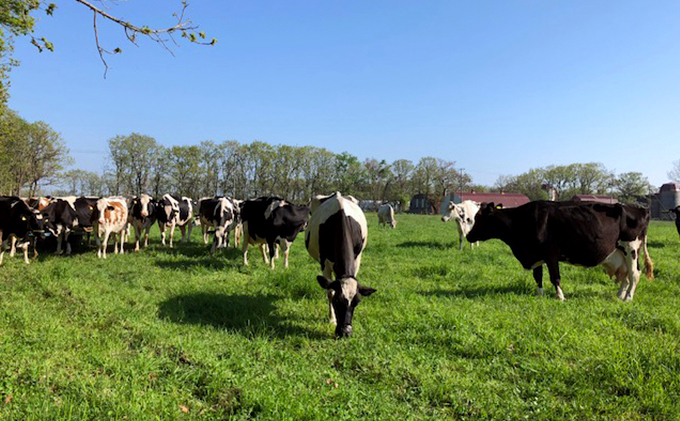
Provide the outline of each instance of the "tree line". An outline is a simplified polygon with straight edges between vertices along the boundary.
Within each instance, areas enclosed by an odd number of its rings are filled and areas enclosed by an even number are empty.
[[[335,153],[323,148],[308,146],[271,145],[264,142],[240,143],[234,140],[220,142],[204,141],[194,145],[165,147],[150,136],[134,133],[116,136],[107,141],[109,149],[105,171],[98,173],[77,169],[65,170],[72,162],[63,138],[45,122],[29,122],[7,108],[0,115],[0,193],[27,196],[49,193],[55,195],[92,195],[96,196],[149,193],[157,197],[169,193],[194,198],[217,195],[245,198],[276,194],[297,202],[304,202],[314,195],[338,191],[366,200],[399,202],[406,206],[414,194],[422,194],[437,206],[447,193],[466,190],[523,193],[533,200],[548,198],[548,187],[554,188],[561,200],[569,199],[578,194],[612,195],[622,202],[631,202],[656,190],[640,172],[628,172],[617,175],[600,163],[580,163],[531,169],[522,174],[501,176],[493,186],[474,185],[470,175],[456,166],[456,162],[434,157],[424,157],[416,162],[406,159],[398,159],[392,162],[370,158],[362,161],[348,152]],[[680,181],[680,160],[668,174],[672,180]]]

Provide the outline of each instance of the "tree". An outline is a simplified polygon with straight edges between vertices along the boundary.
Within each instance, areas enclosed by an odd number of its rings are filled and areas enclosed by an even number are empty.
[[[122,135],[117,136],[109,140],[110,159],[114,167],[115,181],[115,195],[126,193],[138,195],[146,192],[149,186],[152,164],[158,155],[158,144],[154,138],[136,133],[132,133],[126,136]]]
[[[53,44],[43,37],[38,38],[33,36],[36,22],[36,14],[41,12],[51,16],[55,13],[57,8],[56,4],[41,0],[0,0],[0,104],[5,104],[7,99],[8,73],[12,66],[16,66],[20,63],[12,58],[14,37],[30,37],[32,44],[41,52],[45,50],[53,51]],[[157,28],[152,28],[146,25],[136,25],[128,21],[115,16],[110,12],[110,8],[104,5],[99,6],[90,1],[84,0],[72,0],[84,6],[92,12],[94,36],[98,54],[105,68],[104,77],[109,67],[105,59],[105,55],[118,54],[122,53],[122,48],[105,49],[100,42],[98,23],[98,19],[117,25],[122,28],[126,37],[132,44],[137,45],[138,37],[145,37],[159,44],[164,48],[172,53],[169,42],[176,43],[174,36],[178,34],[189,42],[204,45],[213,45],[218,41],[214,38],[210,41],[206,41],[206,34],[202,31],[197,32],[197,26],[184,16],[189,3],[181,1],[181,11],[172,14],[174,22],[167,27]],[[115,1],[111,0],[107,3],[115,5]],[[100,0],[99,3],[105,3],[107,0]]]
[[[680,160],[678,160],[673,162],[673,166],[671,170],[667,173],[667,175],[671,180],[676,182],[680,182]]]
[[[625,203],[630,203],[635,201],[638,197],[647,195],[652,189],[652,187],[647,178],[642,175],[642,173],[636,172],[628,172],[619,175],[614,182],[616,196],[618,201]]]

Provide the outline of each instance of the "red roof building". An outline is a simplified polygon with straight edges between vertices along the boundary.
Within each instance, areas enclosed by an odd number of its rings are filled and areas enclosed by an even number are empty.
[[[505,208],[513,208],[530,202],[530,199],[526,195],[518,193],[480,193],[472,191],[473,192],[457,192],[448,194],[442,202],[440,212],[443,214],[448,207],[450,200],[457,204],[465,200],[470,200],[479,203],[492,202],[497,205],[500,204]]]

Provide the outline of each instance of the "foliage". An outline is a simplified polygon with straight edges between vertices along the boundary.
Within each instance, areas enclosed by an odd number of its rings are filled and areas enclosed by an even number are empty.
[[[633,303],[623,303],[615,297],[616,287],[601,270],[561,265],[566,302],[557,302],[552,287],[546,287],[546,297],[536,297],[531,272],[522,270],[505,244],[489,240],[473,250],[458,251],[456,228],[434,217],[402,215],[397,230],[379,229],[376,214],[368,214],[369,238],[358,279],[378,291],[361,302],[354,315],[354,337],[336,341],[327,320],[327,300],[315,279],[321,269],[307,254],[301,236],[291,247],[289,268],[272,271],[253,255],[250,267],[242,267],[239,252],[229,249],[211,257],[203,243],[161,248],[157,228],[153,230],[150,249],[98,261],[92,248],[68,258],[44,253],[31,266],[6,256],[0,271],[0,360],[4,362],[0,387],[3,419],[18,420],[248,420],[447,420],[672,420],[680,418],[679,357],[680,338],[680,243],[672,222],[651,223],[649,234],[652,257],[658,269],[655,281],[641,280]]]
[[[680,183],[680,160],[678,160],[673,162],[673,166],[671,170],[667,173],[667,176],[673,181]]]
[[[38,190],[40,184],[49,184],[54,182],[62,169],[71,162],[68,151],[60,135],[53,130],[49,125],[41,121],[29,123],[12,110],[6,110],[0,117],[0,192],[17,195],[21,194],[34,195]]]
[[[615,190],[617,199],[621,202],[626,203],[632,203],[639,197],[648,195],[653,189],[647,178],[642,175],[642,173],[636,172],[628,172],[619,175],[615,182]]]

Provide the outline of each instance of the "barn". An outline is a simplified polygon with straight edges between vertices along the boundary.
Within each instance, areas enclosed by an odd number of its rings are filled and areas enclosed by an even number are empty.
[[[461,201],[470,200],[478,203],[491,202],[496,204],[500,204],[505,208],[510,208],[519,206],[529,202],[530,200],[526,195],[518,193],[507,193],[503,192],[493,193],[482,193],[474,191],[468,192],[455,192],[446,195],[440,207],[440,214],[443,214],[448,207],[450,202],[452,201],[457,204],[463,202]]]

